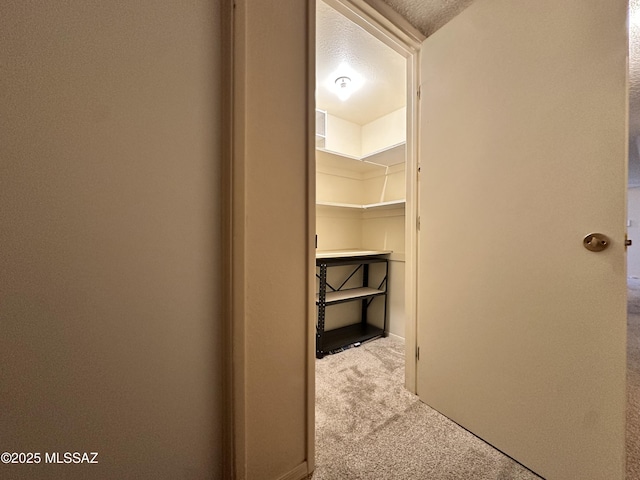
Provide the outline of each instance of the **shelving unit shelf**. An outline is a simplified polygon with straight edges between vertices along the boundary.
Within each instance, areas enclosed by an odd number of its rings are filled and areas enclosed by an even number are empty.
[[[324,353],[338,350],[345,347],[357,342],[362,342],[380,337],[385,336],[385,331],[377,327],[367,324],[356,324],[332,330],[326,331],[323,340]]]
[[[319,281],[319,290],[316,296],[316,304],[318,308],[318,315],[316,329],[316,358],[322,359],[325,355],[352,345],[386,335],[388,280],[389,271],[387,255],[392,252],[384,251],[346,251],[320,252],[316,255],[317,277]],[[325,331],[325,323],[327,312],[329,306],[352,301],[361,301],[360,319],[352,324],[339,328]],[[375,297],[382,297],[384,302],[382,328],[368,323],[368,308]],[[327,269],[338,266],[351,266],[355,267],[344,280],[339,287],[335,288],[327,282]],[[384,274],[379,286],[370,286],[369,268],[371,264],[381,264],[384,269]],[[362,282],[360,287],[354,288],[344,288],[348,281],[359,272],[361,273]]]
[[[326,292],[325,304],[330,305],[360,299],[369,298],[386,294],[385,291],[367,287],[362,287],[360,288],[356,288],[337,291]],[[319,303],[319,294],[316,294],[316,303]]]

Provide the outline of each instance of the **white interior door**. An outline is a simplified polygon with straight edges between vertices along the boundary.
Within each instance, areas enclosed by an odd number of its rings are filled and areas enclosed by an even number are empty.
[[[421,54],[420,148],[421,152],[418,314],[418,393],[423,401],[547,479],[624,479],[624,461],[626,306],[625,268],[627,56],[626,1],[542,0],[531,2],[508,0],[479,0],[425,42]],[[593,253],[583,247],[583,237],[595,231],[610,237],[608,249]]]

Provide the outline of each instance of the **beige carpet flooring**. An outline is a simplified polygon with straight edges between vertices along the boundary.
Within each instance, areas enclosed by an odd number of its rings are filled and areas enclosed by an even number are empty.
[[[533,480],[539,477],[426,405],[404,389],[404,343],[390,338],[383,338],[316,361],[316,470],[312,476],[313,480],[420,480]],[[627,480],[640,480],[640,279],[629,279],[628,352],[627,476]]]
[[[404,343],[390,338],[382,338],[316,361],[316,469],[312,480],[417,480],[421,479],[438,480],[531,480],[540,478],[492,447],[418,400],[418,398],[404,389]]]
[[[627,461],[627,480],[640,480],[640,279],[630,278],[628,282],[628,312],[627,365],[627,432],[626,439]]]

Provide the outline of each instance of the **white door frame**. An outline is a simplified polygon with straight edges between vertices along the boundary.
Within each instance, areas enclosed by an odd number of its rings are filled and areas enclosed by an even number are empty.
[[[244,131],[254,121],[246,112],[246,41],[248,37],[246,7],[256,0],[243,0],[234,2],[224,2],[221,14],[223,79],[222,132],[223,157],[221,176],[223,251],[222,278],[227,280],[222,293],[223,337],[221,355],[223,359],[223,478],[247,478],[248,431],[247,405],[249,401],[248,391],[252,390],[246,371],[252,358],[245,337],[247,327],[244,295],[247,277],[254,266],[245,264],[245,225],[247,187],[244,182],[247,172]],[[415,393],[416,307],[416,272],[417,234],[415,221],[417,209],[416,193],[417,149],[415,140],[417,136],[416,97],[418,68],[417,61],[418,47],[425,38],[403,18],[379,0],[326,0],[329,4],[408,59],[407,122],[409,129],[407,137],[407,196],[406,215],[412,220],[407,222],[406,249],[406,339],[406,387]],[[305,372],[305,458],[280,480],[299,480],[314,470],[315,441],[315,309],[313,300],[315,287],[315,151],[313,139],[315,126],[315,0],[307,0],[305,7],[307,18],[306,32],[307,54],[306,58],[307,104],[293,104],[289,110],[299,114],[303,108],[307,111],[307,171],[305,181],[307,208],[307,261],[303,268],[308,272],[305,364],[301,366]],[[301,39],[299,24],[283,35]],[[296,76],[300,75],[300,56],[294,62]],[[300,18],[300,10],[296,4],[295,22]]]
[[[274,6],[257,0],[235,0],[223,3],[220,17],[222,65],[221,199],[222,261],[220,269],[223,280],[221,297],[223,382],[222,421],[222,477],[232,479],[256,478],[256,471],[268,478],[295,480],[305,478],[314,468],[314,410],[315,396],[312,366],[315,358],[314,335],[306,318],[313,315],[314,281],[315,262],[310,253],[314,247],[315,210],[314,189],[310,190],[315,184],[313,137],[314,123],[310,120],[300,129],[300,119],[313,114],[306,111],[313,95],[309,74],[314,68],[305,43],[315,41],[315,19],[309,12],[316,3],[291,0]],[[268,287],[259,294],[263,303],[267,297],[263,293],[269,289],[270,307],[258,321],[267,322],[277,320],[280,304],[302,309],[305,314],[286,317],[300,322],[292,329],[298,337],[303,332],[306,345],[295,344],[295,353],[291,354],[285,349],[273,348],[273,354],[261,351],[262,358],[253,351],[247,337],[257,324],[252,302],[247,296],[250,281],[268,282],[271,278],[257,262],[247,262],[248,253],[259,251],[261,244],[247,237],[252,222],[261,214],[275,212],[287,199],[298,204],[291,209],[300,218],[304,212],[306,225],[298,225],[293,229],[302,253],[282,271],[309,278],[306,285],[295,285],[295,299],[286,298],[288,292]],[[268,135],[256,128],[268,107],[250,103],[250,93],[255,97],[271,93],[280,80],[273,68],[261,78],[248,75],[259,57],[263,61],[275,44],[284,52],[280,63],[297,85],[306,85],[303,101],[297,88],[295,100],[283,107],[290,116],[278,123],[271,143],[261,143]],[[280,199],[260,198],[259,179],[248,174],[266,156],[291,159],[279,163],[280,173],[293,186]],[[271,375],[262,375],[259,382],[255,373],[263,359],[273,368],[275,358],[281,365],[289,361],[295,371],[293,384],[286,385],[293,396],[272,385],[264,399],[254,393],[271,380]],[[281,436],[297,450],[275,449],[278,458],[266,458],[272,438],[271,432],[260,424],[259,413],[266,414],[265,420],[281,420],[281,432],[292,432]],[[270,23],[260,15],[265,13],[279,18],[284,26],[280,31],[270,31]],[[279,231],[264,229],[265,245],[278,243]],[[276,346],[279,336],[287,333],[281,323],[275,333],[263,343]],[[286,409],[289,399],[297,406],[290,420]],[[294,128],[297,133],[287,138],[282,132],[282,126]],[[263,410],[274,405],[279,413],[271,415]],[[277,260],[284,262],[291,259],[280,252]],[[307,166],[292,160],[300,157],[307,159]],[[286,165],[295,167],[295,171],[283,172]],[[276,149],[293,154],[284,157]]]
[[[401,55],[406,58],[407,89],[406,110],[407,121],[406,162],[405,252],[405,386],[411,393],[416,393],[417,271],[417,225],[418,211],[417,192],[418,148],[417,143],[418,133],[418,109],[417,94],[419,82],[419,47],[426,38],[405,19],[380,0],[322,0],[327,4]],[[309,51],[311,63],[315,63],[315,45]],[[315,177],[309,186],[309,190],[315,190]],[[313,315],[309,318],[315,327],[315,319]],[[310,96],[311,102],[315,98]]]

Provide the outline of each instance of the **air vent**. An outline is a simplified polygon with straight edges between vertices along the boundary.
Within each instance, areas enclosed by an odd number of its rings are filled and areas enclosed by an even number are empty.
[[[326,111],[316,110],[315,125],[315,138],[316,148],[320,148],[322,149],[326,148]]]

